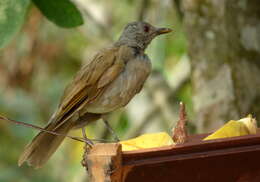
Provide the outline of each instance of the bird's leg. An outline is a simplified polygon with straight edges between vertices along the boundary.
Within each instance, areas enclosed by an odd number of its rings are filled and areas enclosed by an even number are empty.
[[[119,138],[112,128],[109,124],[107,120],[103,118],[104,119],[102,119],[107,128],[113,136],[118,143],[120,140]]]
[[[82,127],[82,135],[84,140],[87,145],[91,146],[95,145],[94,144],[91,140],[87,138],[85,130],[85,127]]]

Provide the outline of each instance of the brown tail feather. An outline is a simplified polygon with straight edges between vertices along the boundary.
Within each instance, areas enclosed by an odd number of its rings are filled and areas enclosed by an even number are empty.
[[[39,168],[47,162],[47,161],[56,150],[61,143],[65,137],[66,136],[59,136],[47,133],[43,131],[42,131],[36,136],[35,136],[33,140],[26,147],[19,159],[18,164],[20,166],[26,161],[28,162],[27,163],[35,168]],[[56,128],[56,124],[51,122],[43,129],[45,129],[49,131],[54,131],[61,134],[65,134],[66,135],[73,126],[73,122],[70,122],[69,120],[65,122],[58,128]]]

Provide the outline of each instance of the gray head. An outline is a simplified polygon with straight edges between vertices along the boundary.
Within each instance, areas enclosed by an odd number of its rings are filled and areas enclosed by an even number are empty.
[[[145,50],[145,49],[154,38],[159,35],[171,32],[172,30],[168,28],[157,28],[149,24],[149,23],[138,21],[139,22],[134,22],[127,24],[122,33],[119,39],[119,40],[115,43],[120,45],[125,44],[129,46],[137,47],[143,50]]]

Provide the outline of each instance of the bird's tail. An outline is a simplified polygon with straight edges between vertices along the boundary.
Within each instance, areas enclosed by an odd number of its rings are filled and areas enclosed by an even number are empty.
[[[56,135],[48,133],[44,131],[42,131],[36,136],[34,138],[25,148],[24,152],[22,154],[19,159],[18,164],[20,166],[26,161],[28,162],[27,163],[35,168],[39,168],[47,162],[47,161],[56,150],[61,143],[62,142],[69,131],[73,126],[73,122],[68,121],[61,124],[61,125],[57,127],[57,125],[55,122],[51,122],[43,129],[57,133],[61,134],[63,135]]]

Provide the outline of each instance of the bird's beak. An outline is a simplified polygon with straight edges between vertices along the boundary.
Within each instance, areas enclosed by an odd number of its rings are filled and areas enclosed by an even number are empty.
[[[167,28],[157,28],[156,33],[158,35],[165,34],[173,31],[171,30],[173,29]]]

